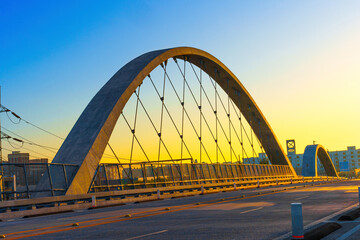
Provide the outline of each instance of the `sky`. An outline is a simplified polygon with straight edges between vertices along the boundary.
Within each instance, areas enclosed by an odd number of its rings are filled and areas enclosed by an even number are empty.
[[[348,0],[342,1],[327,0],[295,1],[217,1],[213,0],[183,1],[22,1],[2,0],[0,4],[0,71],[1,103],[26,120],[59,136],[65,138],[90,100],[115,72],[132,59],[148,51],[179,46],[188,46],[205,50],[219,59],[236,75],[255,100],[284,148],[287,139],[296,139],[297,153],[302,153],[307,145],[315,141],[331,151],[344,149],[348,146],[360,146],[360,127],[359,123],[360,87],[360,2]],[[23,122],[13,124],[4,113],[0,113],[2,126],[38,144],[59,148],[62,140],[45,133]],[[32,149],[32,157],[53,157],[55,152],[24,144],[25,148]],[[3,141],[4,155],[15,149],[7,141]],[[28,151],[22,147],[19,151]]]

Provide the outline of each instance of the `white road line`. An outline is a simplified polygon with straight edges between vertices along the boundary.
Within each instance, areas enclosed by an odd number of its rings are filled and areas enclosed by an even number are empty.
[[[258,208],[257,208],[245,211],[238,213],[241,214],[254,211],[262,209],[264,207],[260,207]]]
[[[322,222],[324,222],[330,219],[347,211],[353,208],[358,206],[360,204],[356,203],[346,208],[334,213],[323,218],[313,222],[305,226],[304,225],[304,230],[306,230]],[[274,240],[281,240],[286,239],[290,237],[291,237],[292,232],[289,232],[285,234],[273,239]]]
[[[163,233],[169,231],[167,230],[163,230],[161,231],[155,232],[147,234],[134,237],[126,239],[124,240],[129,240],[138,239],[144,237],[158,234]]]
[[[338,238],[336,239],[339,240],[344,240],[360,229],[360,225],[359,225],[355,227],[350,230]]]
[[[302,197],[296,198],[294,199],[297,200],[308,198],[310,196],[306,196]]]

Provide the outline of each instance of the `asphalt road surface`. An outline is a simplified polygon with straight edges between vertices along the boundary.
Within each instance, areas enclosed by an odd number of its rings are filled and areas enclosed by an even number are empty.
[[[0,234],[4,234],[7,239],[127,239],[260,239],[276,239],[291,231],[290,203],[299,202],[303,204],[304,225],[309,226],[324,221],[340,212],[355,206],[358,202],[358,195],[357,191],[360,181],[347,181],[345,182],[302,187],[301,184],[246,190],[241,190],[211,194],[199,195],[184,198],[170,199],[89,210],[23,219],[15,219],[0,223]],[[294,186],[299,186],[295,189],[283,190]],[[75,223],[79,226],[71,226]]]

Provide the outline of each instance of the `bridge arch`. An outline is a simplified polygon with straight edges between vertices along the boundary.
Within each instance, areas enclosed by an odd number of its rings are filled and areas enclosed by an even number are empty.
[[[323,146],[319,144],[314,144],[316,145],[308,145],[305,149],[303,157],[303,161],[302,174],[304,176],[318,176],[317,165],[317,159],[319,158],[324,168],[327,175],[328,176],[338,177],[338,176],[337,172],[329,155],[326,150]]]
[[[181,59],[189,62],[195,65],[201,69],[214,79],[224,89],[232,89],[228,94],[232,100],[239,99],[234,101],[260,141],[271,163],[281,165],[288,165],[294,176],[297,176],[290,162],[266,119],[253,99],[245,88],[234,74],[221,62],[218,59],[206,52],[195,48],[187,47],[172,48],[154,51],[146,53],[134,59],[121,68],[99,91],[90,102],[81,115],[72,129],[54,158],[53,163],[70,163],[79,165],[79,169],[70,180],[68,189],[66,194],[74,194],[87,193],[96,169],[100,161],[116,123],[124,107],[131,96],[137,88],[150,73],[155,68],[169,59]]]

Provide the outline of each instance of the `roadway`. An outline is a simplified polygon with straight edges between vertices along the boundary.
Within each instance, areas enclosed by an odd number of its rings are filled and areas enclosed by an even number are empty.
[[[0,224],[0,234],[4,234],[7,239],[127,239],[248,239],[277,239],[286,238],[286,234],[291,231],[290,203],[299,202],[303,203],[304,225],[309,227],[328,220],[346,209],[351,209],[358,201],[357,185],[360,186],[360,181],[347,181],[344,182],[303,187],[301,184],[224,192],[212,194],[198,195],[190,197],[148,202],[88,210],[81,210],[74,212],[23,219],[11,219]],[[79,226],[72,226],[75,222]]]

